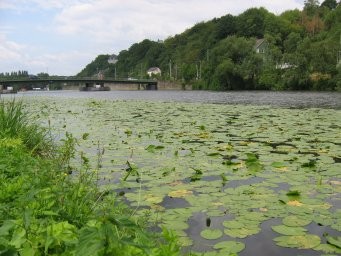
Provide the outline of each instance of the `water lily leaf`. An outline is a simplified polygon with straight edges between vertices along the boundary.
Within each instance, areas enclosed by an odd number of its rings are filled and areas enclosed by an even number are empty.
[[[330,235],[326,236],[327,241],[328,243],[337,247],[341,249],[341,237],[337,237],[329,236]]]
[[[273,167],[278,168],[283,168],[288,166],[288,164],[283,162],[274,162],[270,165]]]
[[[163,197],[152,195],[154,194],[148,194],[144,196],[145,200],[146,201],[153,204],[157,204],[162,202],[163,201]]]
[[[162,226],[164,226],[169,229],[174,230],[185,230],[190,226],[185,222],[187,221],[182,221],[178,219],[174,220],[168,220],[163,222]]]
[[[341,249],[334,246],[330,244],[321,244],[313,248],[314,250],[318,251],[322,251],[326,253],[336,253],[341,254]]]
[[[287,204],[287,205],[300,207],[300,206],[304,205],[302,203],[296,200],[290,200],[292,201],[288,201]]]
[[[307,249],[313,248],[319,245],[321,241],[319,236],[315,235],[308,234],[306,235],[282,236],[272,239],[276,242],[277,245],[290,248]]]
[[[243,228],[244,226],[244,224],[235,220],[230,220],[232,221],[224,221],[223,223],[224,227],[228,228],[233,229]]]
[[[153,153],[154,153],[158,150],[164,149],[165,147],[161,145],[155,146],[157,145],[150,145],[145,148],[148,152]]]
[[[183,247],[185,247],[193,245],[193,240],[185,236],[179,236],[179,244]]]
[[[252,227],[248,228],[242,227],[244,228],[232,229],[225,229],[224,232],[225,234],[231,236],[229,237],[240,238],[244,238],[250,235],[253,235],[258,233],[261,229],[258,227]]]
[[[289,215],[291,216],[286,216],[282,221],[283,224],[287,226],[294,227],[305,226],[311,223],[311,219],[305,217],[305,218],[294,215]]]
[[[272,226],[271,228],[276,232],[283,235],[289,235],[287,236],[294,235],[304,235],[307,230],[305,228],[299,227],[291,227],[284,225],[280,225],[276,226]]]
[[[206,229],[202,231],[201,231],[200,235],[204,238],[210,240],[214,240],[220,238],[223,234],[223,232],[221,230],[217,229]]]
[[[185,189],[182,189],[178,190],[172,191],[168,193],[168,196],[178,198],[182,198],[193,194],[193,192]]]
[[[229,253],[238,253],[245,249],[245,244],[240,242],[232,241],[223,241],[218,243],[213,246],[214,249],[223,249],[224,252]]]

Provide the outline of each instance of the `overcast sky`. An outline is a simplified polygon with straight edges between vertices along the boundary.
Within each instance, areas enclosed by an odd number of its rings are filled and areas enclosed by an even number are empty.
[[[181,32],[198,22],[205,21],[228,14],[238,15],[247,9],[253,7],[264,7],[275,14],[279,14],[288,9],[302,9],[304,0],[168,0],[19,0],[0,0],[0,73],[21,70],[27,70],[31,74],[36,74],[40,72],[46,72],[59,75],[73,75],[79,72],[99,54],[117,54],[122,50],[127,49],[133,44],[147,38],[152,40],[165,39]]]

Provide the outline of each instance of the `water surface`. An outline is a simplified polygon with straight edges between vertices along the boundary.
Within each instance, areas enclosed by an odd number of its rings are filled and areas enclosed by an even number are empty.
[[[29,96],[44,96],[68,98],[92,98],[101,99],[124,100],[141,100],[164,101],[189,102],[206,103],[229,104],[258,105],[268,105],[293,108],[310,108],[314,107],[321,108],[328,108],[341,109],[341,93],[337,92],[312,92],[290,91],[283,92],[273,91],[239,91],[223,92],[201,91],[118,91],[96,92],[83,92],[62,90],[64,91],[47,91],[35,92],[31,91],[18,93],[16,97]],[[9,95],[3,95],[6,97],[14,97]]]

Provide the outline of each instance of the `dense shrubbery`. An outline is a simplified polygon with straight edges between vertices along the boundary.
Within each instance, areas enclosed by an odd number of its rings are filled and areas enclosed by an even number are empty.
[[[176,238],[165,229],[163,236],[147,232],[143,219],[132,216],[129,208],[116,200],[114,193],[102,191],[97,187],[94,177],[94,172],[87,169],[85,165],[71,171],[68,166],[70,158],[75,154],[74,148],[75,138],[68,134],[60,147],[52,146],[46,132],[28,120],[29,116],[24,112],[22,104],[13,102],[0,102],[0,178],[1,182],[0,199],[0,255],[130,255],[179,255],[179,249]]]
[[[147,40],[134,44],[127,50],[120,52],[116,65],[117,77],[145,77],[147,69],[153,66],[161,67],[162,73],[162,79],[194,84],[195,89],[229,90],[238,89],[306,90],[333,90],[341,87],[337,85],[341,76],[340,69],[337,69],[337,60],[341,50],[340,40],[341,22],[341,5],[334,0],[323,1],[321,5],[315,0],[305,1],[304,9],[287,11],[277,16],[262,8],[252,8],[237,16],[228,15],[205,22],[199,23],[182,33],[169,38],[163,42],[155,42]],[[78,75],[83,76],[93,75],[98,68],[103,71],[106,76],[114,76],[114,65],[107,62],[109,55],[100,55]],[[268,45],[264,54],[256,54],[255,49],[256,39],[265,38]]]

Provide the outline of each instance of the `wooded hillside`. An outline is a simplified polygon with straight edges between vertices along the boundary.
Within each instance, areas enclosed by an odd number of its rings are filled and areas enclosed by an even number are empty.
[[[110,55],[100,55],[80,72],[78,76],[93,76],[100,72],[109,77],[115,77],[115,68],[117,77],[145,78],[150,67],[159,67],[162,71],[160,79],[177,81],[186,84],[191,83],[195,89],[226,90],[254,89],[291,90],[341,90],[341,4],[334,0],[326,0],[321,4],[315,0],[307,0],[303,10],[289,10],[277,16],[264,8],[251,8],[237,16],[228,14],[210,21],[198,23],[181,34],[170,37],[164,41],[155,42],[147,39],[133,45],[127,50],[119,52],[117,64],[111,64],[107,61]],[[261,49],[255,48],[258,42],[262,42]]]

